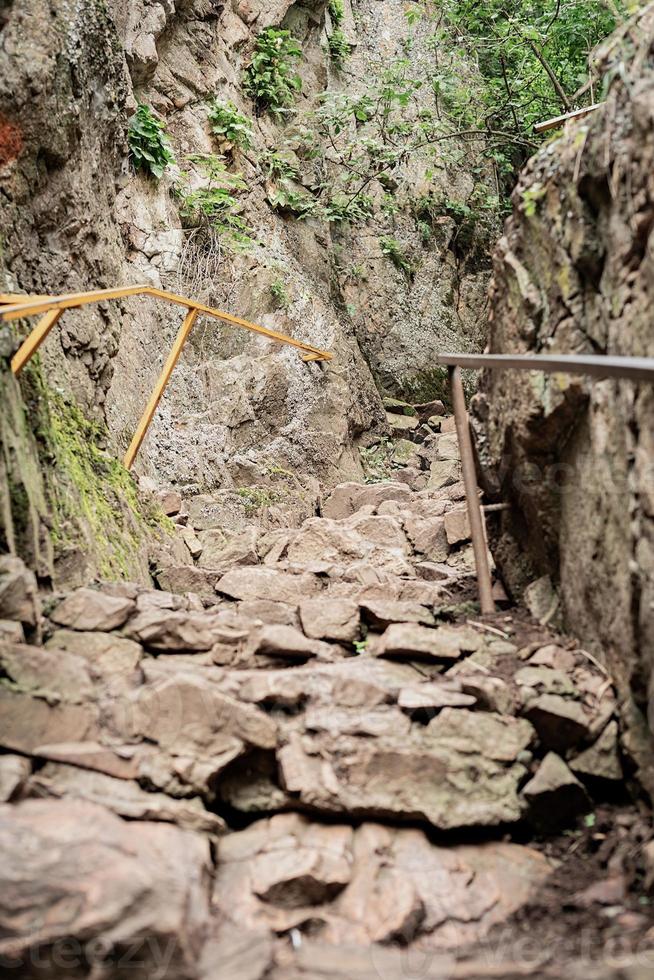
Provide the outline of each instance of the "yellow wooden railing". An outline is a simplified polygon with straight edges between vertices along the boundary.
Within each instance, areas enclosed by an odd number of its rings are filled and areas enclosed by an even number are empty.
[[[9,294],[0,294],[0,321],[10,321],[33,316],[41,316],[37,325],[22,344],[12,359],[11,370],[17,376],[33,356],[66,310],[94,303],[136,295],[152,296],[186,308],[186,315],[140,421],[124,460],[125,468],[130,469],[143,442],[164,392],[194,325],[199,315],[207,316],[256,333],[278,342],[295,347],[304,352],[303,361],[331,361],[332,354],[285,335],[205,305],[194,300],[146,285],[133,286],[56,296],[44,296]]]

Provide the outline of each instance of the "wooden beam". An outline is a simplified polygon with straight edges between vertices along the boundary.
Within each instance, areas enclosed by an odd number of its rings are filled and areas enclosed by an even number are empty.
[[[585,108],[556,117],[535,125],[533,130],[538,134],[561,127],[568,121],[580,119],[587,116],[603,106],[606,102],[601,102]]]
[[[188,311],[145,410],[124,459],[124,466],[129,470],[132,466],[149,428],[161,399],[198,315],[198,310],[193,308]]]
[[[37,301],[41,301],[49,299],[50,297],[43,295],[33,295],[0,293],[0,306],[12,306],[29,303]]]
[[[9,321],[45,312],[51,309],[71,309],[97,302],[136,295],[149,295],[190,309],[194,309],[205,315],[259,334],[277,342],[292,346],[315,356],[315,360],[331,360],[333,356],[330,352],[324,351],[285,335],[179,295],[145,285],[134,286],[65,295],[29,303],[25,303],[0,309],[0,320]]]
[[[33,356],[61,317],[64,311],[60,309],[51,309],[42,317],[37,326],[25,340],[11,361],[11,369],[14,375],[18,375],[26,364]]]

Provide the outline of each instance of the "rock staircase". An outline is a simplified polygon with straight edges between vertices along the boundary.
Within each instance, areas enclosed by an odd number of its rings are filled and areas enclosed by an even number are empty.
[[[169,980],[387,980],[538,977],[642,980],[654,967],[654,936],[648,895],[654,876],[650,817],[627,797],[612,682],[595,659],[523,610],[507,607],[493,618],[477,616],[466,514],[451,423],[434,404],[413,410],[391,403],[390,426],[398,438],[386,454],[395,478],[372,484],[342,484],[320,503],[320,517],[305,486],[279,500],[269,486],[183,499],[168,491],[160,499],[177,524],[174,555],[157,566],[158,589],[100,581],[64,595],[40,595],[32,574],[15,557],[0,559],[0,812],[0,973],[19,977],[165,978]]]

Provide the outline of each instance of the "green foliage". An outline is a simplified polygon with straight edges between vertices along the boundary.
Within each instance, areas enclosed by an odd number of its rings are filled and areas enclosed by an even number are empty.
[[[109,436],[104,426],[87,418],[78,404],[46,385],[37,357],[25,369],[22,376],[22,393],[29,411],[30,423],[38,448],[40,470],[44,477],[50,533],[55,560],[82,553],[103,578],[133,578],[139,574],[139,551],[149,535],[160,537],[162,532],[172,533],[173,524],[155,504],[141,499],[134,479],[108,448]]]
[[[383,237],[379,239],[380,247],[383,255],[389,258],[395,267],[410,278],[414,278],[415,270],[413,265],[397,240],[391,237]]]
[[[336,27],[328,37],[328,48],[331,60],[337,68],[341,69],[344,65],[352,50],[344,32],[340,27]]]
[[[315,199],[305,192],[296,190],[288,181],[282,181],[268,193],[267,198],[272,208],[280,212],[292,215],[298,218],[316,217],[320,215],[320,209]]]
[[[373,181],[380,181],[389,192],[398,186],[393,173],[415,150],[425,147],[436,123],[431,113],[420,114],[417,96],[423,82],[412,77],[410,59],[401,59],[382,71],[377,83],[356,97],[346,93],[328,92],[320,96],[317,105],[289,130],[285,145],[276,152],[279,157],[286,148],[303,165],[313,165],[310,181],[318,210],[313,212],[332,222],[366,222],[374,210],[369,189]],[[390,215],[398,207],[389,195],[385,202],[385,212]]]
[[[211,230],[229,250],[240,251],[252,245],[252,232],[241,215],[242,205],[237,195],[249,189],[241,174],[228,172],[222,157],[211,154],[197,154],[186,158],[195,166],[195,179],[199,175],[203,183],[195,187],[193,175],[188,172],[182,172],[176,190],[180,203],[180,214],[187,228],[197,229],[204,227]]]
[[[462,45],[469,58],[477,62],[484,82],[479,105],[472,105],[454,71],[446,72],[435,79],[435,92],[451,110],[458,111],[461,123],[472,124],[493,134],[489,140],[498,156],[499,169],[509,178],[526,157],[535,122],[587,104],[594,94],[589,81],[589,57],[595,46],[614,30],[617,17],[629,13],[630,0],[565,0],[460,0],[437,0],[434,5],[441,26],[434,36],[436,45]]]
[[[284,180],[292,180],[297,179],[299,175],[297,166],[293,159],[281,152],[273,151],[265,151],[261,156],[259,161],[269,179],[280,178]]]
[[[274,117],[280,118],[288,115],[297,95],[301,91],[302,85],[300,76],[294,71],[293,63],[302,56],[301,46],[289,31],[271,27],[259,35],[251,62],[244,74],[243,89],[254,101],[259,112],[267,111]]]
[[[328,0],[328,10],[333,23],[338,28],[343,22],[345,13],[344,8],[344,0]]]
[[[175,162],[174,156],[171,145],[167,136],[165,124],[154,115],[152,111],[147,105],[140,103],[135,114],[131,118],[128,129],[128,142],[130,153],[130,158],[135,169],[141,169],[146,171],[157,179],[161,178],[167,166]]]
[[[247,517],[252,517],[260,513],[274,504],[283,501],[284,495],[279,491],[264,487],[243,487],[236,490],[237,495],[243,500],[244,504],[245,513]]]
[[[394,386],[399,398],[417,404],[421,404],[435,400],[441,400],[448,411],[452,412],[452,406],[449,379],[449,373],[447,367],[439,365],[410,376],[405,376],[396,381]],[[462,374],[463,385],[468,399],[472,398],[477,390],[477,382],[478,372],[466,369]]]
[[[392,458],[394,450],[393,441],[386,439],[369,447],[360,449],[359,453],[367,484],[372,484],[390,480],[392,476]]]
[[[277,309],[287,309],[290,304],[290,299],[284,280],[279,277],[270,284],[270,292]]]
[[[366,221],[373,213],[373,204],[372,199],[364,195],[360,195],[348,198],[342,195],[337,195],[328,199],[324,206],[323,213],[326,220],[333,223],[348,222],[355,223],[361,221]]]
[[[343,0],[329,0],[328,5],[328,9],[332,23],[332,31],[328,38],[328,48],[331,59],[337,68],[342,68],[351,51],[351,46],[347,39],[342,27],[344,19],[344,5]]]
[[[497,218],[499,202],[496,196],[491,194],[483,184],[478,184],[466,200],[451,198],[445,194],[430,193],[417,198],[413,203],[413,210],[422,239],[428,242],[435,227],[445,218],[453,219],[456,227],[456,233],[453,243],[454,250],[461,254],[468,254],[475,245],[484,250],[496,237],[498,229]]]
[[[247,118],[236,109],[232,102],[224,103],[213,100],[210,104],[208,114],[212,133],[243,150],[251,148],[252,127]]]

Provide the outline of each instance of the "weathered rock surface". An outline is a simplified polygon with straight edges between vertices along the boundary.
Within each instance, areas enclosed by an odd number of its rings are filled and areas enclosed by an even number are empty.
[[[80,589],[70,595],[50,613],[50,618],[58,625],[84,631],[109,631],[123,625],[135,607],[133,600],[108,595],[89,589]]]
[[[145,976],[156,972],[167,980],[196,977],[195,964],[205,937],[208,920],[210,856],[206,837],[159,823],[125,822],[98,805],[77,801],[32,800],[0,808],[0,846],[3,856],[0,878],[2,895],[0,953],[8,969],[28,975],[37,956],[52,976],[61,976],[62,956],[81,965],[87,957],[96,969],[117,977],[120,973],[108,966],[116,955],[131,955]]]
[[[607,382],[593,383],[582,377],[546,375],[538,380],[523,372],[488,372],[474,411],[477,444],[487,489],[508,506],[502,513],[494,553],[514,598],[520,598],[530,583],[550,575],[558,595],[563,622],[606,666],[619,687],[632,758],[651,797],[654,790],[653,745],[646,720],[651,689],[652,662],[648,652],[654,629],[654,519],[651,505],[652,399],[650,386]],[[529,163],[513,195],[513,212],[495,256],[491,306],[491,353],[596,354],[654,356],[650,316],[653,257],[650,232],[654,213],[650,188],[652,166],[651,115],[654,102],[653,16],[650,4],[642,6],[623,72],[614,81],[602,110],[567,128]],[[611,72],[622,41],[617,37],[596,59]],[[533,193],[539,198],[533,216],[527,203]]]
[[[581,813],[591,808],[590,800],[583,786],[560,757],[551,752],[544,759],[535,775],[522,790],[530,806],[529,819],[541,830],[551,830],[567,826]]]
[[[197,533],[210,568],[188,563],[158,571],[160,586],[168,573],[172,591],[105,582],[36,604],[33,626],[22,627],[20,602],[13,605],[4,635],[21,641],[0,643],[0,794],[20,814],[39,804],[53,821],[61,814],[98,814],[98,866],[111,867],[113,881],[143,865],[142,876],[119,897],[143,905],[141,942],[149,944],[140,973],[184,980],[262,980],[268,976],[373,978],[378,967],[403,980],[395,946],[430,958],[439,980],[452,968],[471,978],[488,975],[455,959],[527,911],[553,870],[541,851],[496,839],[502,834],[548,833],[571,825],[590,806],[588,792],[614,783],[617,741],[614,694],[604,673],[569,643],[508,613],[494,625],[461,617],[470,593],[461,487],[415,491],[402,484],[336,488],[334,505],[343,516],[301,519],[298,526],[263,528],[257,513],[249,527],[225,527],[225,498],[188,508],[195,523],[215,524]],[[122,925],[126,912],[87,855],[88,827],[73,846],[74,887],[82,892],[72,941],[83,944],[108,934],[135,936],[138,924]],[[41,899],[29,898],[21,878],[9,883],[7,894],[27,908],[60,910],[54,882],[62,873],[58,857],[38,872],[46,882]],[[28,915],[0,943],[19,963],[39,939]],[[184,852],[186,839],[194,842],[168,908],[168,890],[161,880]],[[137,828],[120,863],[104,854]],[[212,895],[197,841],[214,855]],[[38,850],[44,833],[30,824],[20,838]],[[153,964],[163,935],[171,956],[159,968]],[[165,845],[166,855],[155,873],[152,853]],[[74,818],[64,817],[60,833],[71,835]],[[194,907],[182,918],[183,894]],[[307,962],[307,949],[320,956],[320,964]],[[104,963],[100,975],[119,980]],[[154,831],[143,846],[143,826]],[[37,873],[36,857],[24,872]],[[174,835],[162,845],[161,829]]]
[[[256,823],[246,830],[223,839],[218,850],[218,873],[214,888],[214,901],[233,921],[255,932],[261,929],[280,932],[312,922],[316,940],[341,948],[399,941],[404,945],[418,939],[423,950],[449,948],[480,939],[494,926],[524,904],[551,870],[540,853],[516,845],[506,844],[445,848],[433,847],[421,831],[392,829],[368,822],[358,827],[314,824],[301,816],[288,814]]]

